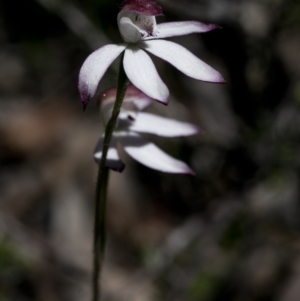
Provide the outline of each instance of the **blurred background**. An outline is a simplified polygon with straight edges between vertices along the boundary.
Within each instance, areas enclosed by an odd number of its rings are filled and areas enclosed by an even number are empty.
[[[300,21],[300,2],[296,0],[160,0],[165,15],[157,21],[194,20],[221,25],[223,29],[204,34],[196,34],[174,38],[175,42],[183,45],[223,74],[227,81],[225,85],[206,84],[187,77],[163,61],[154,58],[158,70],[171,92],[170,106],[166,107],[156,103],[149,109],[159,114],[196,124],[202,128],[203,134],[186,138],[167,139],[148,137],[171,155],[188,163],[196,171],[196,176],[164,174],[144,167],[122,153],[127,169],[121,174],[111,172],[107,216],[108,238],[102,281],[103,300],[118,301],[221,301],[300,301]],[[92,156],[95,145],[102,132],[95,99],[83,114],[77,88],[78,72],[84,60],[93,50],[106,44],[122,42],[115,21],[122,1],[102,0],[0,0],[0,301],[63,301],[90,300],[93,209],[97,167]],[[98,92],[117,83],[117,61],[102,79]]]

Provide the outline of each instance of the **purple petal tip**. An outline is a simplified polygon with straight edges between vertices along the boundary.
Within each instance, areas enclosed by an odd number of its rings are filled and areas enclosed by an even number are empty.
[[[196,126],[194,126],[194,132],[195,130],[194,134],[196,135],[204,133],[202,132],[204,131],[200,128]]]
[[[85,111],[86,107],[88,104],[91,98],[91,96],[89,92],[88,91],[88,87],[85,85],[79,85],[79,89],[81,101],[83,106],[83,111]]]
[[[163,15],[163,11],[161,6],[159,4],[152,0],[125,0],[122,5],[121,11],[122,10],[130,11],[147,16],[158,16]]]
[[[218,25],[214,24],[210,24],[208,25],[209,31],[210,31],[218,29],[222,29],[222,27]]]
[[[125,168],[125,164],[121,165],[123,166],[116,168],[112,168],[111,166],[111,169],[117,172],[122,173],[123,172]]]
[[[218,83],[222,84],[226,84],[227,82],[221,75],[220,78],[218,82]]]
[[[106,162],[106,166],[112,170],[117,172],[121,173],[123,172],[125,168],[125,164],[124,163],[120,161],[116,161],[116,162],[112,160],[109,160],[109,158]]]
[[[189,171],[191,172],[187,173],[192,176],[196,176],[196,173],[192,170]]]
[[[81,97],[82,107],[83,105],[83,111],[85,111],[88,104],[90,100],[90,97],[86,97],[86,98]]]
[[[186,166],[185,170],[181,170],[183,171],[177,173],[177,174],[186,175],[192,176],[196,176],[196,173],[188,166]]]
[[[162,104],[166,106],[168,106],[169,102],[169,98],[168,98],[164,100],[157,100],[157,99],[155,100]]]
[[[187,165],[187,169],[184,173],[184,174],[194,176],[196,176],[196,173],[188,166]]]
[[[227,82],[223,77],[221,74],[218,74],[213,80],[206,81],[204,81],[208,83],[221,84],[226,84]]]

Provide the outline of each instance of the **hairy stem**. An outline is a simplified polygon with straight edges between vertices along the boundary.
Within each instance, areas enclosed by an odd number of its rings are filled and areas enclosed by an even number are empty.
[[[111,117],[109,120],[106,127],[101,158],[99,166],[96,190],[95,208],[94,227],[94,245],[93,272],[92,295],[92,301],[99,301],[101,296],[100,281],[101,268],[103,264],[105,244],[105,236],[106,232],[105,225],[105,219],[107,190],[109,174],[109,170],[106,166],[106,160],[109,147],[114,129],[115,129],[118,117],[129,82],[123,68],[123,58],[122,56],[120,64],[116,99]]]

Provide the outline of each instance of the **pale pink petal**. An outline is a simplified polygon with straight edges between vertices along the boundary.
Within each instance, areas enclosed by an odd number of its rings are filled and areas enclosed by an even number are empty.
[[[120,158],[117,149],[117,140],[113,136],[112,138],[109,149],[107,155],[106,166],[111,169],[120,172],[124,171],[125,165]],[[94,157],[95,161],[99,164],[102,156],[103,138],[104,137],[101,137],[98,142],[94,153]]]
[[[128,129],[131,131],[133,131],[154,134],[159,136],[168,137],[173,137],[188,136],[193,135],[199,133],[199,128],[192,124],[158,116],[149,113],[139,112],[135,120]]]
[[[168,103],[169,90],[161,79],[150,57],[142,50],[134,46],[126,48],[123,62],[125,71],[131,83],[147,95],[152,98],[166,104]]]
[[[157,24],[156,29],[156,33],[154,37],[148,37],[144,38],[144,40],[153,39],[153,38],[158,39],[171,37],[185,35],[193,33],[202,33],[211,31],[215,29],[220,28],[220,26],[213,24],[206,24],[196,21],[184,21],[182,22],[170,22]]]
[[[79,75],[79,81],[78,86],[82,102],[84,107],[87,105],[91,98],[95,95],[97,88],[99,82],[108,68],[111,64],[120,54],[125,49],[125,45],[116,45],[110,44],[100,48],[92,53],[85,61],[82,66]]]
[[[224,80],[220,73],[202,61],[189,51],[187,49],[176,43],[164,40],[150,40],[138,44],[143,48],[153,54],[165,60],[174,66],[179,70],[185,74],[189,76],[198,80],[209,82],[224,83]]]
[[[138,110],[142,110],[144,109],[151,104],[154,100],[138,89],[134,86],[133,85],[129,85],[127,89],[126,94],[124,100],[125,104],[126,102],[130,102],[134,103],[134,104]]]
[[[153,102],[153,99],[148,96],[134,86],[133,85],[129,85],[126,91],[125,97],[122,105],[126,107],[126,103],[133,103],[135,107],[139,110],[142,110],[148,106]],[[98,99],[98,105],[101,105],[103,109],[106,109],[107,105],[109,107],[115,102],[116,96],[117,88],[114,87],[106,90],[101,93]]]
[[[164,172],[171,173],[179,173],[194,174],[194,172],[189,168],[187,164],[172,157],[167,154],[160,149],[154,144],[148,141],[139,135],[134,133],[130,133],[130,135],[118,137],[119,142],[122,144],[126,152],[134,159],[140,163],[150,168]]]

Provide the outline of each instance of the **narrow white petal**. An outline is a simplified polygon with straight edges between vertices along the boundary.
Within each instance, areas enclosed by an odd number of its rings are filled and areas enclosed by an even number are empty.
[[[143,39],[150,39],[154,39],[152,38],[158,39],[171,37],[185,35],[193,33],[202,33],[210,31],[220,27],[218,25],[212,24],[205,24],[200,22],[194,21],[185,21],[181,22],[173,22],[161,23],[157,25],[156,29],[156,33],[154,37],[147,37]]]
[[[187,75],[198,80],[209,82],[216,82],[220,83],[224,82],[224,80],[220,73],[202,61],[189,51],[187,49],[176,43],[164,40],[151,40],[138,44],[146,50],[155,55],[165,60],[174,66],[182,72]]]
[[[199,128],[192,124],[175,120],[154,115],[149,113],[139,112],[135,120],[129,128],[130,131],[133,131],[154,134],[159,136],[168,137],[173,137],[188,136],[193,135],[199,133]]]
[[[125,51],[124,59],[123,62],[125,71],[129,79],[132,83],[135,86],[147,95],[152,98],[166,104],[168,103],[168,99],[169,93],[168,89],[164,83],[161,79],[150,57],[142,50],[136,47],[128,47]]]
[[[110,44],[100,48],[92,53],[85,61],[82,66],[79,75],[79,81],[78,86],[82,102],[85,107],[90,99],[95,95],[97,88],[99,82],[108,68],[111,64],[120,54],[126,47],[123,45],[116,45]]]
[[[125,165],[120,158],[117,149],[117,141],[114,136],[112,138],[109,149],[108,150],[106,164],[107,167],[119,172],[123,171],[125,167]],[[94,157],[95,161],[99,164],[102,156],[102,150],[104,137],[101,137],[98,142],[94,153]]]
[[[144,165],[150,168],[164,172],[173,173],[179,173],[194,174],[194,172],[189,168],[187,164],[172,157],[167,154],[160,149],[154,144],[148,141],[139,135],[134,133],[130,133],[130,135],[118,138],[120,142],[123,146],[126,152],[134,159]]]

